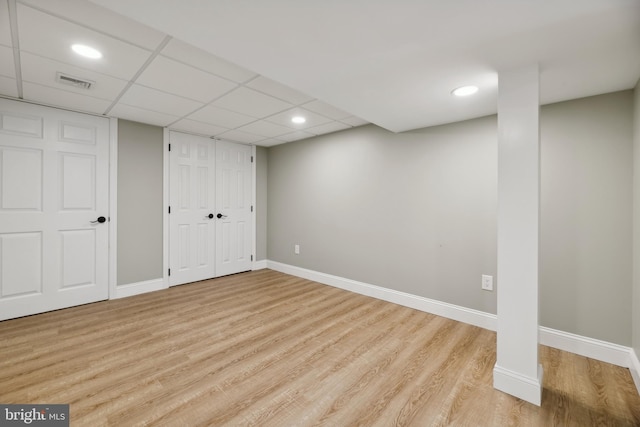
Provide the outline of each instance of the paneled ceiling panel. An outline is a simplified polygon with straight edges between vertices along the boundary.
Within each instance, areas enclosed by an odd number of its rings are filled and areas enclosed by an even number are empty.
[[[188,118],[218,126],[222,126],[230,129],[239,127],[254,121],[256,120],[255,118],[211,105],[209,105],[189,115]]]
[[[207,103],[235,88],[237,84],[228,80],[221,78],[168,58],[158,55],[140,76],[137,80],[137,83],[177,95]]]
[[[314,101],[304,104],[304,109],[312,111],[318,113],[330,118],[337,120],[343,119],[351,116],[351,114],[336,108],[330,105],[318,100],[314,100]]]
[[[340,122],[345,123],[353,127],[356,127],[364,125],[368,123],[368,122],[360,118],[355,116],[351,116],[344,119],[341,119]]]
[[[236,130],[231,130],[217,136],[222,139],[249,144],[256,143],[266,138],[252,134]]]
[[[23,82],[23,86],[24,98],[28,100],[37,102],[52,106],[56,106],[79,111],[97,114],[102,114],[108,108],[111,103],[110,101],[89,96],[82,95],[72,92],[28,82]]]
[[[276,139],[281,140],[284,142],[292,142],[298,140],[309,138],[315,135],[313,135],[313,134],[301,131],[297,131],[284,135],[280,136]]]
[[[12,97],[18,97],[17,84],[17,80],[13,79],[2,76],[0,76],[0,93]]]
[[[155,30],[114,12],[100,7],[85,0],[20,0],[20,2],[61,17],[65,19],[110,35],[116,38],[149,50],[155,50],[165,37],[163,33]]]
[[[7,0],[0,0],[0,44],[7,46],[12,46],[11,33],[8,5]]]
[[[161,52],[163,55],[216,75],[233,81],[239,83],[245,82],[257,76],[257,74],[208,53],[195,47],[182,42],[176,39],[171,39]]]
[[[171,125],[172,129],[195,133],[208,136],[215,136],[223,133],[229,130],[225,128],[193,120],[187,119],[183,119]]]
[[[7,77],[13,78],[17,77],[15,75],[14,55],[14,51],[12,48],[4,46],[0,46],[0,75]]]
[[[119,102],[148,110],[162,112],[174,116],[181,117],[186,115],[203,106],[204,104],[199,102],[177,96],[135,84],[134,83],[120,99]]]
[[[291,104],[244,87],[241,87],[214,102],[214,105],[245,114],[258,118],[262,118],[282,111],[291,107]]]
[[[52,16],[24,5],[18,3],[18,19],[28,25],[19,25],[20,48],[21,50],[98,72],[127,80],[131,79],[150,56],[150,52],[84,27]],[[103,53],[104,57],[96,60],[80,57],[71,50],[71,46],[76,43],[87,44],[97,49]]]
[[[261,76],[248,83],[245,85],[259,91],[295,105],[302,104],[313,100],[313,98],[289,87],[276,82]]]
[[[164,127],[179,119],[179,117],[154,111],[147,110],[140,108],[119,103],[109,113],[117,117],[125,118],[128,120],[136,121]]]
[[[331,122],[333,120],[318,114],[299,107],[297,108],[291,109],[272,116],[267,118],[268,121],[295,129],[305,129]],[[302,116],[307,120],[303,123],[299,124],[294,124],[291,120],[295,116]]]
[[[57,89],[76,93],[85,96],[90,96],[105,99],[112,101],[116,98],[125,87],[127,83],[126,81],[92,71],[76,67],[24,52],[21,56],[22,72],[22,80],[42,85],[52,87]],[[61,72],[72,77],[95,82],[90,89],[84,89],[56,82],[56,72]]]
[[[286,134],[291,132],[291,129],[286,127],[262,120],[240,127],[238,130],[263,136],[264,137],[275,137]]]

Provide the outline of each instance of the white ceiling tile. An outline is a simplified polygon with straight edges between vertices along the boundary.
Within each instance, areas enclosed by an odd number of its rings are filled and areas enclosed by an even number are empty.
[[[96,114],[103,114],[105,110],[109,107],[111,101],[83,95],[50,87],[27,82],[23,82],[23,95],[25,100],[38,102],[44,104],[66,108],[78,111],[88,112]]]
[[[12,45],[10,25],[7,0],[0,0],[0,44],[11,47]]]
[[[21,2],[79,24],[113,36],[129,43],[154,51],[164,38],[165,34],[124,16],[85,0],[21,0]]]
[[[231,130],[222,134],[218,135],[219,138],[231,141],[246,143],[255,143],[266,138],[252,134],[236,130]]]
[[[17,80],[13,79],[2,76],[0,76],[0,94],[13,97],[18,97],[17,84]]]
[[[353,116],[339,120],[342,122],[354,127],[361,126],[369,123],[369,122],[354,116]]]
[[[173,129],[204,135],[209,136],[216,136],[221,134],[229,130],[223,127],[213,125],[193,120],[187,119],[183,119],[169,126]]]
[[[305,109],[297,107],[280,113],[267,118],[268,121],[286,126],[293,129],[305,129],[317,126],[331,122],[331,119]],[[306,119],[305,123],[300,124],[296,124],[290,121],[295,116],[302,116]]]
[[[0,46],[0,75],[11,78],[15,78],[15,70],[13,54],[14,50],[11,48],[3,46]]]
[[[257,76],[257,74],[249,70],[243,68],[193,46],[176,39],[171,39],[170,41],[162,51],[161,54],[200,69],[227,79],[233,80],[235,82],[242,83]]]
[[[345,118],[352,116],[353,115],[330,105],[319,100],[314,100],[314,101],[304,104],[303,108],[337,120]]]
[[[137,83],[202,102],[209,102],[234,88],[237,84],[162,56],[157,56],[137,80]]]
[[[18,11],[20,46],[21,51],[25,51],[83,68],[120,78],[130,80],[150,56],[151,52],[62,19],[57,18],[18,3]],[[101,51],[104,56],[96,60],[81,57],[72,51],[70,46],[75,43],[80,43],[89,45]]]
[[[209,105],[188,116],[188,118],[202,122],[212,124],[212,125],[225,127],[229,129],[233,129],[251,122],[255,121],[256,119],[252,117],[222,108],[211,105]]]
[[[262,76],[260,76],[245,85],[247,86],[295,105],[301,104],[313,100],[313,98],[287,86],[284,85]]]
[[[102,74],[92,71],[76,67],[24,52],[21,55],[21,62],[22,76],[23,80],[41,85],[48,86],[62,90],[77,93],[81,95],[111,100],[115,100],[127,84],[127,81]],[[68,85],[63,84],[56,81],[56,72],[61,72],[80,79],[87,79],[96,83],[88,90]]]
[[[119,103],[115,107],[110,110],[109,115],[115,117],[133,121],[145,123],[164,127],[179,119],[179,117],[161,113]]]
[[[329,123],[314,127],[306,129],[306,131],[317,135],[325,134],[351,128],[351,126],[340,122],[335,121]]]
[[[234,111],[250,115],[257,118],[263,118],[291,107],[291,104],[285,102],[280,100],[244,87],[240,87],[232,92],[217,100],[212,104]]]
[[[138,107],[149,110],[160,112],[174,116],[182,117],[205,105],[202,103],[135,84],[134,83],[118,101],[125,104]]]
[[[284,134],[291,133],[291,129],[286,127],[262,120],[238,128],[238,130],[247,132],[262,136],[266,138],[276,137]]]
[[[290,142],[303,139],[314,137],[315,135],[305,132],[301,131],[297,131],[285,135],[279,136],[277,139],[287,142]]]

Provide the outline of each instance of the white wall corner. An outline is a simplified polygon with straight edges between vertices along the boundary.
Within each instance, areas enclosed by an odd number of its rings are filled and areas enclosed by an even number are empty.
[[[524,400],[538,406],[541,406],[543,375],[543,369],[541,365],[538,365],[538,374],[537,378],[532,378],[521,375],[515,372],[501,367],[496,364],[494,368],[494,380],[493,384],[495,389],[499,390]]]
[[[637,353],[632,349],[630,351],[630,355],[629,368],[633,379],[639,394],[640,394],[640,360]]]
[[[110,299],[114,299],[132,296],[155,291],[169,288],[168,287],[168,282],[163,278],[156,279],[150,280],[145,281],[122,285],[117,285],[115,295]]]

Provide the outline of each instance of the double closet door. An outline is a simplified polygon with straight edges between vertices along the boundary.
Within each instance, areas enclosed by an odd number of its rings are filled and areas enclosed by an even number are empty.
[[[169,260],[170,268],[169,285],[173,286],[250,270],[252,266],[253,232],[252,183],[252,150],[250,146],[176,132],[169,132],[170,154]]]

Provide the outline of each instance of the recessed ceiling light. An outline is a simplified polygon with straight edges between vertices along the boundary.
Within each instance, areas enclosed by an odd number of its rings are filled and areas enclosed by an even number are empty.
[[[306,118],[301,116],[295,116],[290,120],[294,123],[297,124],[301,124],[306,122]]]
[[[98,59],[103,57],[102,53],[96,49],[89,46],[84,45],[80,44],[75,44],[71,46],[71,47],[74,52],[82,56],[93,59]]]
[[[461,97],[468,96],[474,94],[478,92],[478,88],[479,87],[470,85],[471,86],[464,86],[454,89],[452,92],[453,95]]]

